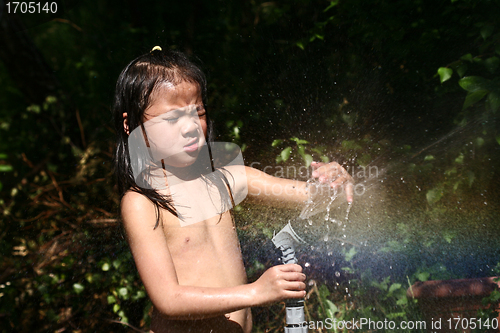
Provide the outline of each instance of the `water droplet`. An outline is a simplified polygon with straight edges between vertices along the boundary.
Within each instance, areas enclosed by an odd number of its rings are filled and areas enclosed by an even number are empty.
[[[335,274],[336,277],[340,277],[341,273],[340,275],[340,272],[336,271]]]

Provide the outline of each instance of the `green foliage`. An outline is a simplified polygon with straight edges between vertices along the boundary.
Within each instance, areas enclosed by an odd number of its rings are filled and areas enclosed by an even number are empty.
[[[293,162],[296,159],[301,159],[303,163],[308,168],[315,159],[323,162],[328,164],[329,160],[325,153],[325,147],[318,146],[314,147],[306,140],[300,139],[296,137],[293,137],[288,140],[277,139],[272,142],[271,147],[278,147],[289,144],[291,144],[294,146],[287,146],[281,150],[280,154],[276,158],[276,163],[287,162],[290,158]]]

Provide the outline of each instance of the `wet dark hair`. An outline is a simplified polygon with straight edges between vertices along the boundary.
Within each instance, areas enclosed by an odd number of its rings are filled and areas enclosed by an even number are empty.
[[[178,216],[174,208],[170,197],[160,194],[156,190],[139,187],[134,178],[130,158],[129,150],[127,146],[129,136],[125,133],[123,125],[123,113],[127,113],[127,118],[129,133],[139,126],[143,126],[144,112],[152,104],[152,95],[162,84],[169,83],[176,85],[186,81],[197,85],[201,94],[203,105],[206,111],[206,97],[207,85],[206,78],[199,66],[190,61],[186,55],[177,51],[156,49],[148,53],[140,56],[129,63],[121,73],[117,81],[115,93],[113,112],[115,129],[117,137],[117,143],[115,155],[115,171],[120,197],[130,190],[143,194],[153,202],[156,208],[157,218],[156,229],[160,218],[160,208],[165,209],[176,216]],[[213,140],[213,127],[207,112],[207,136],[206,140],[209,146]]]

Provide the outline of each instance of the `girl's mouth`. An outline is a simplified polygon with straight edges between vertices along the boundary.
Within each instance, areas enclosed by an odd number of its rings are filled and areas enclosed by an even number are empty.
[[[184,151],[189,153],[197,151],[199,146],[198,143],[198,139],[195,139],[183,147]]]

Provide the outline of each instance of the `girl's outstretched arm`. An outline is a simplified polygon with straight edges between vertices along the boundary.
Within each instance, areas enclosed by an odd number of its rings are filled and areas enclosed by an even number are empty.
[[[309,194],[306,182],[275,177],[254,168],[246,167],[245,169],[248,186],[248,195],[251,199],[256,200],[262,203],[273,204],[280,204],[286,206],[291,206],[307,201]],[[313,170],[312,176],[317,179],[322,183],[328,183],[333,188],[341,189],[345,192],[348,203],[353,201],[353,182],[352,178],[344,168],[334,161],[328,164],[313,162],[311,166]]]
[[[121,205],[122,218],[130,247],[138,270],[147,292],[155,308],[161,313],[171,319],[201,319],[228,313],[245,308],[268,304],[290,298],[303,298],[305,294],[305,276],[300,265],[282,265],[273,267],[268,270],[254,283],[224,288],[188,286],[179,284],[174,264],[165,235],[161,226],[155,229],[156,215],[154,205],[145,197],[138,193],[130,191],[124,195]],[[178,219],[169,213],[164,213],[163,219]]]

